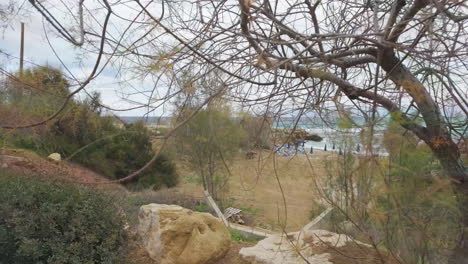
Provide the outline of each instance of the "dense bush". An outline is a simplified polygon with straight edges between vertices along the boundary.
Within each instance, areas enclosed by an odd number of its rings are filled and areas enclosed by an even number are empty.
[[[0,172],[0,263],[18,264],[37,263],[115,263],[122,242],[123,222],[110,198],[86,188],[68,184],[40,181],[27,177],[16,177],[8,175],[3,171]]]
[[[117,131],[116,135],[91,146],[76,155],[75,160],[87,166],[112,179],[120,179],[143,167],[146,163],[152,159],[156,152],[152,148],[151,138],[149,130],[141,123],[135,123],[122,128]],[[126,184],[138,189],[148,188],[157,189],[164,185],[168,187],[174,187],[178,182],[178,178],[175,165],[167,154],[160,154],[153,163],[149,167],[136,177]]]
[[[176,167],[174,162],[168,156],[164,154],[160,154],[156,159],[147,172],[143,172],[141,176],[136,178],[133,182],[136,182],[136,186],[138,189],[150,187],[153,189],[157,189],[161,186],[164,185],[168,187],[173,187],[177,185],[178,181],[178,175],[176,172]]]
[[[122,128],[117,128],[114,126],[102,130],[106,133],[114,136],[100,142],[89,147],[77,154],[75,160],[86,166],[95,170],[111,179],[120,179],[143,167],[147,162],[151,160],[156,153],[153,149],[150,132],[142,122],[130,124]],[[157,189],[161,188],[162,186],[173,187],[178,183],[178,175],[176,171],[176,167],[170,156],[162,153],[156,159],[149,167],[127,184],[138,189],[148,188]],[[102,135],[101,139],[108,135]]]

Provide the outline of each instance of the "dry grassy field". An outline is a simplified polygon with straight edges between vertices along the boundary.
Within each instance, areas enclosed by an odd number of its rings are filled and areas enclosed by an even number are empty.
[[[324,160],[331,152],[316,151],[313,155],[299,154],[295,156],[287,157],[272,155],[269,151],[260,152],[256,159],[247,159],[240,157],[233,162],[227,190],[223,198],[224,206],[232,206],[243,209],[253,216],[253,224],[260,227],[275,230],[281,230],[284,226],[287,231],[296,231],[310,221],[310,212],[317,209],[316,198],[314,194],[314,180],[324,175]],[[185,195],[199,198],[203,197],[202,187],[196,183],[197,175],[186,166],[182,165],[178,168],[182,177],[180,185],[173,190]]]

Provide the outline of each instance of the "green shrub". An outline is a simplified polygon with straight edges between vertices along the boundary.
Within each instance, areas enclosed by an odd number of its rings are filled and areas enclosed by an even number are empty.
[[[157,158],[153,167],[161,177],[162,183],[168,187],[174,187],[178,184],[179,180],[178,175],[176,170],[176,166],[172,159],[169,156],[162,153]]]
[[[202,212],[208,212],[209,210],[209,209],[208,205],[204,204],[200,204],[195,206],[195,211]]]
[[[107,176],[115,179],[119,179],[125,177],[144,166],[148,162],[152,159],[155,154],[152,145],[149,131],[142,122],[138,122],[127,126],[122,134],[113,138],[107,142],[103,142],[98,149],[94,149],[92,153],[102,153],[106,156],[96,164],[95,169],[102,173],[106,173],[101,168],[113,168],[112,174]],[[164,185],[168,187],[174,187],[178,182],[178,178],[175,164],[169,156],[165,154],[160,154],[152,164],[140,174],[127,184],[138,189],[150,188],[156,190],[160,188]],[[83,162],[89,165],[89,162]],[[104,166],[106,161],[108,165]]]
[[[0,170],[0,263],[24,263],[115,263],[121,245],[123,232],[123,222],[110,198],[87,188],[61,183],[40,181],[27,177],[14,177]]]

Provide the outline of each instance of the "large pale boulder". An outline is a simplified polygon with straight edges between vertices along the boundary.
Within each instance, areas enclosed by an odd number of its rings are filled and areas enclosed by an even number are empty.
[[[338,234],[324,230],[301,230],[303,231],[289,233],[285,235],[280,234],[270,235],[258,242],[255,246],[247,248],[242,248],[239,253],[241,257],[249,263],[262,264],[303,264],[301,263],[320,264],[346,263],[353,264],[367,264],[382,263],[378,260],[383,256],[385,263],[396,263],[382,252],[378,255],[375,250],[368,245],[354,240],[346,235]]]
[[[150,204],[141,207],[139,214],[139,223],[138,232],[142,240],[144,246],[150,257],[161,264],[202,264],[211,262],[221,258],[225,255],[229,248],[230,244],[230,235],[226,227],[216,218],[209,214],[196,212],[174,205]]]

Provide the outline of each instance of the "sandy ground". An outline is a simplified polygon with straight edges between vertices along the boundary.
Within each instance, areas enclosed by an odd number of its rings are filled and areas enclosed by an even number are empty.
[[[316,198],[313,191],[315,180],[324,174],[324,160],[331,152],[316,151],[313,155],[299,154],[295,156],[287,157],[273,155],[269,152],[263,151],[254,159],[248,160],[242,157],[237,158],[232,164],[228,190],[223,199],[226,206],[232,206],[246,209],[253,214],[254,225],[267,229],[280,230],[285,226],[287,231],[296,231],[310,221],[310,212],[317,207]],[[178,170],[183,177],[181,184],[177,187],[177,191],[185,195],[202,198],[203,194],[201,186],[195,182],[197,175],[185,166]]]

